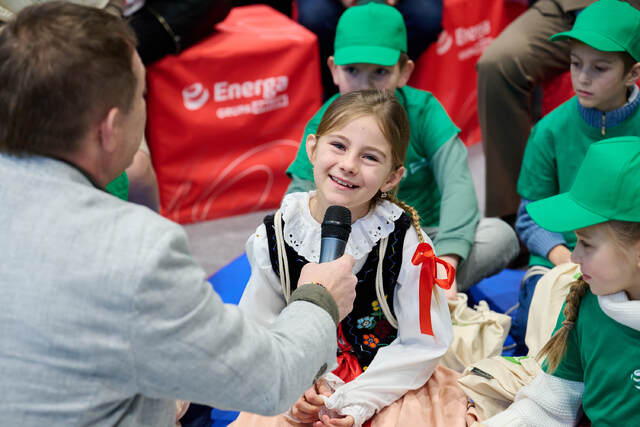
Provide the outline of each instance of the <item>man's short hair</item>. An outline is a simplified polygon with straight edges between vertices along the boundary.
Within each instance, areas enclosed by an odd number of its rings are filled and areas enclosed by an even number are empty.
[[[0,152],[18,155],[40,154],[53,156],[75,152],[92,125],[103,119],[111,108],[116,107],[127,113],[131,108],[136,86],[136,77],[132,69],[132,59],[136,44],[135,35],[125,21],[102,10],[70,3],[54,1],[25,8],[15,18],[0,30]]]

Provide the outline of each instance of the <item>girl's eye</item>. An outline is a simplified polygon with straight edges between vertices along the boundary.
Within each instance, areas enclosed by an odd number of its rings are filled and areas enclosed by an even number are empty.
[[[594,68],[596,72],[597,72],[601,73],[606,71],[607,69],[603,67],[597,66],[594,67]]]
[[[334,147],[340,150],[344,150],[345,149],[345,145],[343,143],[339,142],[331,142],[330,144]]]
[[[378,158],[374,155],[368,154],[363,155],[363,157],[367,160],[373,161],[374,162],[378,162]]]

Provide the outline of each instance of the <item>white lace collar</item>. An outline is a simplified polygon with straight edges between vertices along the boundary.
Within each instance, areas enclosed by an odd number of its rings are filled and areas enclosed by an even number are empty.
[[[285,224],[283,231],[285,242],[289,245],[300,255],[309,261],[314,262],[319,262],[321,235],[321,225],[311,215],[309,207],[310,196],[316,192],[300,192],[286,195],[281,204],[282,217]],[[365,216],[353,223],[351,232],[346,247],[345,252],[350,254],[357,260],[361,259],[367,255],[380,239],[389,235],[394,229],[394,221],[400,217],[403,211],[400,207],[388,201],[382,201]]]
[[[601,308],[607,315],[617,322],[636,330],[640,331],[640,301],[633,300],[629,300],[625,292],[619,292],[614,294],[603,296],[598,296],[598,301]]]

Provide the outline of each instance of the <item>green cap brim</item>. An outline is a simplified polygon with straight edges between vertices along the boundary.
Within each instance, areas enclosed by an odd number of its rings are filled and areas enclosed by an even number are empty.
[[[586,209],[572,199],[569,192],[529,203],[526,208],[530,216],[538,225],[547,230],[555,232],[564,232],[579,229],[608,221],[610,219],[592,212]]]
[[[361,63],[375,64],[385,66],[393,66],[398,62],[401,52],[398,50],[390,48],[377,46],[351,46],[337,49],[334,53],[334,63],[337,65],[343,65]]]
[[[625,48],[616,42],[600,34],[591,31],[580,29],[572,29],[572,30],[555,34],[550,37],[550,41],[558,41],[572,38],[582,42],[598,50],[608,52],[618,52],[625,51]]]

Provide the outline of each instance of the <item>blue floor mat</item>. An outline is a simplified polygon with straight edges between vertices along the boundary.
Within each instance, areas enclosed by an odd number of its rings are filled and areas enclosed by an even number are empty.
[[[238,304],[251,274],[251,269],[245,252],[243,254],[213,274],[208,280],[225,303]]]

